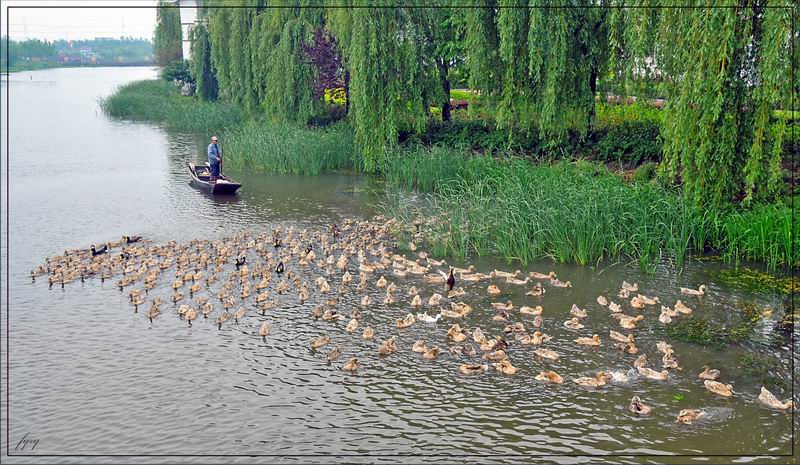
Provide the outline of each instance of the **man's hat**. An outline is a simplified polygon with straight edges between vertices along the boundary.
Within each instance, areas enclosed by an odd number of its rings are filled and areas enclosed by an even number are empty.
[[[212,136],[211,140],[213,141],[217,141],[218,140],[216,136]]]

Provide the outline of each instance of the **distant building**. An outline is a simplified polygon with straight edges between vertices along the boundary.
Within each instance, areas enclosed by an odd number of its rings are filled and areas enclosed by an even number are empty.
[[[202,0],[172,0],[176,5],[180,7],[180,12],[182,35],[182,50],[184,59],[191,59],[191,46],[190,35],[191,27],[198,22],[199,10],[202,5]]]

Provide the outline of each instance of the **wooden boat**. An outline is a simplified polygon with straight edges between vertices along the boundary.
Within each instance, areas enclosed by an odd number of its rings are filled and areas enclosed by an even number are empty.
[[[189,170],[192,177],[190,184],[194,187],[215,195],[233,195],[242,185],[221,173],[216,183],[209,182],[210,176],[210,166],[206,161],[205,165],[196,165],[188,163]]]

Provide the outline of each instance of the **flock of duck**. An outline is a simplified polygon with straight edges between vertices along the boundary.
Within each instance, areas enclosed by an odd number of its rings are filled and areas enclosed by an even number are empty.
[[[189,325],[200,316],[213,320],[220,329],[231,319],[237,324],[248,315],[248,306],[263,315],[280,304],[277,299],[296,298],[300,303],[322,301],[311,310],[310,317],[333,323],[345,319],[344,333],[368,341],[374,340],[376,329],[364,324],[364,313],[376,303],[366,291],[373,286],[385,294],[383,305],[410,306],[413,310],[395,321],[394,333],[418,324],[437,324],[442,320],[450,320],[445,334],[448,352],[470,358],[481,356],[481,363],[462,363],[458,370],[464,375],[475,375],[492,369],[509,376],[518,372],[506,351],[511,344],[534,346],[533,355],[545,363],[559,360],[560,354],[548,347],[554,338],[542,332],[545,320],[542,305],[516,307],[511,301],[491,303],[495,313],[491,320],[506,325],[501,335],[489,336],[470,315],[473,308],[460,299],[468,294],[459,284],[496,281],[486,286],[488,296],[503,294],[497,282],[504,286],[529,286],[526,297],[539,298],[550,288],[572,288],[572,282],[559,280],[555,273],[531,272],[521,280],[522,271],[509,272],[496,270],[483,274],[473,267],[457,268],[433,259],[410,242],[407,247],[418,256],[413,260],[395,252],[390,232],[405,226],[378,216],[372,221],[346,220],[340,227],[333,223],[325,232],[279,228],[259,235],[247,232],[216,240],[193,240],[183,245],[173,241],[158,246],[135,236],[123,236],[122,240],[87,249],[66,250],[64,254],[47,258],[43,265],[30,272],[33,280],[46,275],[50,288],[97,277],[103,281],[115,279],[121,293],[130,288],[128,295],[135,312],[150,301],[144,314],[151,322],[161,315],[165,299]],[[611,344],[625,354],[636,355],[640,352],[633,332],[644,318],[651,318],[645,308],[660,306],[658,321],[664,325],[693,311],[679,299],[670,307],[662,304],[658,298],[640,294],[638,285],[624,282],[616,296],[598,296],[596,300],[627,334],[610,329],[608,335]],[[672,370],[682,370],[671,345],[661,340],[655,345],[661,356],[662,369],[651,367],[646,355],[638,355],[632,366],[641,378],[666,382]],[[735,394],[731,385],[718,381],[720,372],[707,366],[696,377],[709,392],[729,398]],[[627,382],[628,374],[602,371],[591,377],[572,377],[570,381],[585,388],[598,388],[610,382]],[[416,340],[410,349],[430,361],[442,355],[444,342]],[[757,400],[771,409],[792,410],[796,406],[792,400],[780,401],[763,386]],[[582,330],[588,311],[573,304],[564,326],[570,330]],[[393,281],[410,280],[442,287],[425,300],[414,284],[403,290]],[[690,424],[704,417],[704,409],[683,409],[675,421]],[[396,334],[378,343],[377,353],[384,357],[398,351]],[[566,378],[553,370],[542,370],[533,378],[544,383],[562,384]],[[340,296],[361,293],[360,308],[342,311]],[[653,410],[637,396],[632,398],[628,409],[636,415],[649,415]],[[606,343],[598,333],[588,337],[576,337],[573,342],[582,347],[600,346]],[[167,298],[151,294],[159,281],[171,281],[172,294]],[[309,342],[312,351],[331,344],[331,336],[323,333]],[[709,289],[703,285],[698,289],[680,288],[686,299],[704,295]],[[362,368],[358,358],[350,358],[341,365],[342,370],[353,372]],[[328,350],[326,359],[332,363],[342,355],[341,345]],[[273,326],[264,321],[256,331],[265,340],[270,334]],[[434,315],[419,310],[425,306],[439,310]],[[313,282],[302,277],[312,273],[319,274]],[[466,320],[475,325],[471,330],[461,326]]]

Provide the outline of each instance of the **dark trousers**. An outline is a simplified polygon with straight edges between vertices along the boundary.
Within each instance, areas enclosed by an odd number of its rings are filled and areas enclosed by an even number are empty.
[[[220,165],[218,163],[216,164],[210,164],[211,171],[211,175],[212,179],[214,179],[218,178],[220,173],[220,168],[219,170]]]

